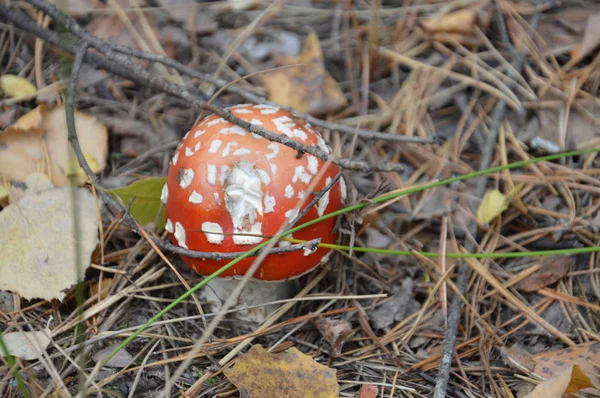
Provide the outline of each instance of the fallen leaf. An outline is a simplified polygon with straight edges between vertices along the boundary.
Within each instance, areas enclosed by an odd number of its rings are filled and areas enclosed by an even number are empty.
[[[103,278],[102,281],[102,289],[100,293],[100,300],[101,300],[105,299],[108,295],[110,289],[114,281],[114,279],[110,278]],[[89,293],[90,297],[95,298],[97,297],[99,289],[99,282],[94,282],[90,284],[89,289]]]
[[[133,360],[132,355],[128,351],[124,349],[121,349],[103,365],[107,367],[119,368],[123,368],[131,364]],[[92,359],[97,363],[102,361],[116,349],[119,345],[119,343],[115,343],[97,352],[92,355]]]
[[[483,2],[476,4],[441,15],[435,15],[424,20],[419,24],[423,31],[433,39],[439,41],[448,41],[445,39],[453,39],[464,44],[472,41],[477,37],[473,35],[476,26],[485,32],[489,26],[491,19],[491,9],[488,2]]]
[[[558,350],[541,352],[533,356],[535,363],[534,372],[539,375],[547,379],[551,379],[556,377],[562,373],[569,370],[571,366],[577,365],[589,378],[594,386],[600,386],[600,367],[597,365],[600,364],[600,342],[593,342],[591,343],[581,344],[575,347]],[[593,389],[594,393],[600,393],[597,389]]]
[[[73,220],[72,188],[54,188],[40,193],[25,196],[15,203],[9,205],[0,212],[0,264],[0,290],[8,290],[18,293],[25,299],[42,298],[48,300],[56,298],[62,300],[65,296],[64,290],[79,282],[89,264],[90,257],[98,242],[97,231],[96,202],[93,195],[87,189],[77,188],[75,192],[77,201],[79,230],[75,230]],[[81,262],[78,271],[75,255],[75,238],[80,243]]]
[[[600,13],[597,13],[588,17],[584,33],[583,38],[580,45],[571,51],[571,58],[575,59],[580,60],[593,52],[600,44]]]
[[[352,335],[354,333],[351,324],[345,320],[334,320],[324,317],[316,319],[315,323],[318,330],[329,344],[332,349],[332,356],[337,356],[341,354],[343,345]]]
[[[32,360],[38,358],[47,348],[51,340],[51,332],[47,329],[36,331],[13,332],[2,335],[2,339],[6,347],[11,355],[26,360]],[[0,356],[5,357],[6,353],[0,347]]]
[[[111,195],[120,197],[127,207],[131,202],[130,213],[138,222],[145,225],[156,221],[158,212],[162,205],[161,198],[161,194],[166,181],[166,177],[160,177],[156,178],[148,178],[136,181],[126,187],[107,190]],[[158,227],[163,228],[166,222],[163,209],[158,220]],[[135,200],[131,201],[135,196]]]
[[[507,209],[510,202],[508,197],[502,193],[497,189],[487,191],[478,208],[476,213],[476,217],[479,222],[483,224],[487,224],[489,223]]]
[[[76,184],[84,184],[88,178],[78,165],[72,148],[67,139],[66,117],[64,105],[49,110],[43,104],[22,117],[4,131],[0,138],[0,177],[4,177],[10,181],[23,181],[28,175],[39,172],[46,174],[55,186],[69,186],[71,182],[69,177],[74,175]],[[97,121],[95,117],[79,111],[74,112],[76,129],[82,150],[94,173],[98,173],[105,167],[108,150],[108,132],[106,126]]]
[[[420,306],[419,302],[413,297],[413,282],[411,278],[406,278],[389,301],[387,301],[373,310],[369,310],[368,313],[373,329],[381,329],[389,327],[395,322],[399,322],[406,318],[406,317],[419,310]]]
[[[522,371],[526,371],[530,372],[534,370],[536,363],[532,355],[528,352],[521,346],[517,343],[512,345],[508,350],[505,346],[501,348],[501,352],[504,362],[514,368]]]
[[[600,126],[595,123],[593,119],[600,118],[600,110],[595,104],[594,99],[584,100],[578,100],[578,105],[588,113],[588,116],[578,109],[574,107],[570,109],[565,127],[562,123],[566,115],[563,109],[541,109],[536,112],[539,123],[539,130],[534,134],[529,134],[526,132],[520,132],[517,137],[531,146],[536,146],[548,153],[554,153],[562,151],[583,149],[597,146],[600,135]],[[560,100],[557,96],[549,94],[540,99],[540,101],[547,101]]]
[[[24,180],[12,185],[10,188],[11,198],[12,200],[16,201],[25,196],[28,195],[44,191],[45,190],[54,188],[54,186],[47,176],[41,173],[32,173],[26,176]]]
[[[70,185],[69,175],[76,175],[76,184],[83,184],[87,179],[86,175],[76,162],[75,154],[69,142],[66,121],[66,114],[64,106],[58,106],[48,113],[43,119],[43,126],[46,133],[44,137],[53,166],[56,173],[51,176],[54,184],[58,186]],[[94,173],[98,173],[105,168],[108,151],[108,131],[105,125],[99,122],[94,116],[75,110],[74,114],[75,124],[79,142],[83,153]]]
[[[298,65],[269,72],[261,76],[263,84],[269,93],[269,100],[278,104],[291,107],[302,112],[307,112],[313,115],[321,115],[338,109],[347,103],[343,93],[334,79],[329,74],[325,68],[323,54],[316,34],[312,31],[305,41],[302,52],[297,56],[285,56],[281,55],[274,57],[275,63],[280,66],[289,65]]]
[[[312,357],[306,355],[293,347],[281,353],[273,354],[269,353],[259,345],[255,345],[248,352],[237,359],[233,368],[225,369],[224,373],[231,382],[239,389],[242,396],[249,398],[282,397],[292,398],[296,397],[339,398],[339,388],[336,378],[336,371],[314,361]]]
[[[585,7],[570,6],[557,8],[556,12],[544,13],[543,12],[537,27],[537,37],[543,41],[543,50],[556,55],[571,52],[570,56],[577,56],[583,42],[583,38],[587,35],[587,26],[591,17],[600,11],[600,7],[592,2],[588,2]],[[513,20],[508,25],[510,34],[521,37],[524,31],[515,24]]]
[[[594,385],[586,374],[578,365],[574,365],[563,371],[555,377],[547,380],[537,385],[533,391],[525,396],[524,398],[560,398],[567,393],[575,393],[581,390],[594,387]]]
[[[4,93],[13,98],[25,97],[34,94],[37,90],[33,84],[27,79],[17,76],[8,74],[0,76],[0,88]]]
[[[542,259],[542,265],[540,269],[519,282],[516,286],[517,289],[526,292],[534,292],[540,289],[556,282],[565,276],[575,261],[574,256],[554,255],[556,256],[547,256]]]
[[[368,384],[362,386],[359,392],[359,397],[357,398],[377,398],[378,392],[379,391],[377,386]]]

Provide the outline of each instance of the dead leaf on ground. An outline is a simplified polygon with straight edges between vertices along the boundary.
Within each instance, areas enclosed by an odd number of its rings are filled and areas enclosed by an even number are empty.
[[[524,398],[559,398],[563,397],[563,394],[575,393],[581,390],[594,387],[594,385],[590,379],[580,367],[576,365],[570,366],[556,376],[537,385],[533,391],[525,396]]]
[[[548,13],[543,13],[537,28],[538,38],[542,39],[546,49],[551,53],[560,54],[570,51],[572,56],[576,54],[577,49],[582,49],[583,39],[587,34],[586,32],[589,19],[596,13],[600,12],[600,7],[591,5],[588,7],[580,7],[572,6],[559,8],[556,12]],[[523,33],[522,29],[517,28],[513,21],[508,21],[508,27],[511,34],[515,34],[520,37]]]
[[[109,278],[103,278],[102,280],[100,296],[100,300],[105,299],[108,295],[110,289],[115,279]],[[89,287],[89,297],[96,298],[98,294],[100,286],[100,282],[92,282]]]
[[[332,349],[332,356],[337,356],[341,354],[343,345],[352,335],[354,333],[351,324],[345,320],[337,320],[324,317],[316,319],[315,323],[318,330],[329,344]]]
[[[595,14],[588,17],[582,41],[578,46],[571,51],[571,58],[573,59],[580,60],[584,58],[588,55],[592,53],[600,44],[600,12]]]
[[[359,397],[357,398],[377,398],[378,392],[378,387],[374,385],[367,384],[362,386],[359,392]]]
[[[71,188],[55,188],[36,194],[28,195],[8,206],[0,212],[0,264],[0,289],[16,292],[26,299],[41,298],[48,300],[56,298],[62,300],[65,296],[65,290],[79,281],[77,276],[83,276],[98,241],[97,233],[98,227],[95,198],[87,189],[76,188],[76,196],[79,212],[79,230],[75,231],[73,220],[73,205]],[[80,242],[81,262],[79,271],[75,257],[75,238]]]
[[[47,348],[51,340],[51,332],[47,329],[39,331],[22,331],[7,333],[2,336],[3,341],[11,355],[26,360],[32,360],[38,358]],[[5,357],[5,353],[0,347],[0,356]]]
[[[275,354],[269,353],[260,345],[255,345],[248,352],[237,359],[233,368],[225,369],[224,373],[231,382],[239,389],[242,396],[249,398],[282,397],[294,397],[339,398],[339,388],[336,378],[336,371],[314,361],[312,357],[306,355],[293,347],[284,352]]]
[[[547,256],[542,259],[542,265],[540,269],[519,282],[516,286],[517,289],[526,292],[534,292],[539,290],[556,282],[565,276],[575,261],[574,256],[556,255],[551,256]]]
[[[476,212],[476,217],[479,222],[483,224],[487,224],[489,223],[507,209],[510,202],[508,197],[497,189],[488,190],[484,196]]]
[[[4,93],[13,98],[25,97],[34,94],[37,90],[36,88],[28,79],[13,75],[8,74],[0,76],[0,88]]]
[[[273,58],[278,66],[303,64],[273,71],[261,75],[261,79],[269,95],[269,100],[278,104],[291,107],[296,110],[314,115],[322,115],[338,109],[347,103],[343,93],[337,83],[325,69],[323,56],[317,35],[312,31],[305,41],[302,52],[297,56],[286,56],[280,55]]]
[[[531,372],[534,370],[536,362],[531,354],[524,349],[519,343],[513,344],[510,348],[502,347],[501,352],[504,362],[510,366],[516,369],[523,371]]]
[[[476,38],[474,34],[475,26],[485,32],[490,25],[492,13],[489,2],[483,2],[475,5],[472,4],[464,8],[453,11],[446,14],[432,16],[422,21],[420,25],[424,32],[433,40],[445,42],[449,39],[454,39],[463,44],[475,42]]]
[[[59,106],[51,110],[42,105],[29,112],[4,131],[0,138],[0,176],[10,181],[24,181],[30,174],[40,172],[47,175],[55,186],[67,186],[71,184],[69,177],[73,176],[77,184],[84,184],[88,178],[78,164],[73,151],[67,139],[66,115],[64,106]],[[83,153],[94,172],[98,173],[105,167],[108,150],[108,129],[93,116],[76,110],[74,114],[76,128]]]
[[[593,99],[588,100],[577,100],[579,106],[583,107],[589,113],[586,115],[575,107],[571,107],[569,112],[566,127],[563,127],[563,121],[567,116],[566,112],[562,108],[558,109],[541,109],[537,111],[537,116],[539,120],[539,129],[533,134],[530,132],[522,132],[516,136],[523,141],[528,142],[531,147],[537,146],[541,149],[548,153],[597,147],[600,140],[600,124],[595,123],[594,119],[600,118],[600,110],[595,104]],[[548,95],[541,99],[541,101],[550,101],[559,99],[556,96]],[[546,145],[534,144],[535,140]]]
[[[400,322],[406,317],[419,310],[420,306],[419,302],[413,297],[413,282],[411,278],[406,278],[390,300],[377,307],[376,309],[367,311],[372,325],[373,329],[382,329],[390,326],[395,322]]]
[[[600,342],[593,342],[591,343],[581,344],[575,347],[558,350],[541,352],[533,356],[535,363],[534,372],[548,380],[557,377],[562,373],[569,370],[571,366],[578,365],[591,381],[594,386],[600,386],[600,355]],[[586,390],[583,392],[594,392],[599,395],[600,391],[595,388],[591,390]],[[543,398],[550,398],[546,396]]]
[[[121,349],[103,365],[107,367],[118,368],[124,368],[132,363],[133,357],[128,351],[124,349]],[[119,343],[115,343],[93,354],[92,353],[92,358],[96,363],[100,362],[110,355],[119,345]]]

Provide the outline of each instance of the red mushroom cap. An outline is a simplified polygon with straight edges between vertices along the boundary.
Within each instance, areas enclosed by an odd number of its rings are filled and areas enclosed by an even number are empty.
[[[325,163],[313,155],[304,154],[299,158],[292,148],[266,139],[229,122],[217,115],[211,115],[197,123],[182,140],[170,164],[167,182],[163,191],[162,199],[166,206],[166,228],[174,244],[191,250],[223,253],[247,251],[276,233],[284,221],[294,219],[299,212],[294,210],[298,202],[311,192],[306,191]],[[237,117],[276,133],[283,134],[305,145],[315,145],[327,152],[331,152],[322,137],[307,123],[276,107],[265,105],[238,105],[228,109]],[[326,259],[331,250],[320,248],[310,253],[299,251],[268,255],[253,278],[264,280],[283,280],[297,277],[309,271]],[[298,222],[303,223],[342,208],[346,193],[345,181],[341,178]],[[336,218],[329,218],[295,233],[294,238],[305,240],[320,238],[323,243],[334,243],[337,235],[333,232]],[[228,262],[193,258],[183,256],[184,262],[198,273],[204,275],[213,273]],[[337,165],[331,164],[316,184],[315,193],[325,188],[340,171]],[[220,275],[224,277],[245,274],[255,258],[249,257]],[[289,245],[289,242],[280,241],[279,246]],[[312,196],[308,196],[304,204],[308,204]]]

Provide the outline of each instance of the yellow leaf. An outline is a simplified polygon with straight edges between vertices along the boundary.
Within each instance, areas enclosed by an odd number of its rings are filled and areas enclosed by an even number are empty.
[[[575,393],[581,390],[595,387],[590,379],[578,365],[573,365],[556,376],[545,381],[536,386],[534,390],[525,396],[525,398],[561,398],[564,394],[571,393]]]
[[[4,93],[11,97],[15,98],[28,96],[38,92],[34,85],[24,78],[13,75],[4,75],[0,77],[0,87]]]
[[[69,177],[74,176],[77,184],[82,185],[87,181],[87,177],[76,161],[73,150],[67,138],[66,116],[64,106],[59,106],[49,111],[45,106],[40,106],[20,118],[12,125],[8,127],[0,137],[0,176],[10,181],[22,181],[29,175],[33,173],[41,173],[46,174],[55,186],[68,186],[71,182]],[[108,153],[108,129],[93,116],[76,110],[74,114],[76,128],[79,140],[83,153],[94,173],[99,173],[105,166]]]
[[[475,8],[473,8],[459,10],[445,15],[431,17],[425,20],[421,23],[421,27],[428,32],[442,32],[465,33],[469,33],[475,25],[477,14]]]
[[[565,372],[571,375],[571,367],[575,365],[583,371],[590,380],[592,384],[600,386],[600,376],[598,376],[598,369],[597,364],[600,363],[600,342],[591,342],[564,349],[540,352],[532,357],[535,362],[534,372],[543,377],[550,380]],[[594,389],[595,394],[600,393],[599,389]]]
[[[291,107],[298,111],[307,112],[314,115],[321,115],[335,110],[343,106],[347,103],[343,93],[336,82],[325,69],[323,56],[318,38],[315,33],[311,32],[305,41],[302,52],[296,56],[279,56],[274,59],[279,66],[292,66],[266,73],[261,78],[269,96],[269,100],[278,104]]]
[[[476,212],[476,217],[479,222],[486,224],[490,222],[508,208],[509,198],[497,189],[487,191]]]
[[[267,352],[259,345],[255,345],[245,354],[236,360],[234,367],[225,370],[225,375],[240,391],[241,395],[248,398],[289,397],[339,398],[339,387],[337,383],[335,370],[315,362],[311,357],[304,354],[295,348],[291,348],[282,353],[272,354]]]
[[[0,201],[2,201],[8,197],[10,193],[10,186],[4,181],[0,181]]]
[[[100,300],[101,300],[105,299],[108,295],[110,289],[114,281],[114,279],[110,278],[103,278],[101,287],[102,289],[100,293]],[[89,295],[94,298],[98,295],[99,287],[99,282],[94,282],[90,284],[89,289]]]
[[[90,262],[91,257],[98,243],[98,220],[96,214],[96,200],[89,190],[82,188],[76,188],[75,199],[71,188],[63,187],[50,189],[34,194],[27,195],[0,211],[0,276],[0,290],[7,290],[17,293],[27,300],[37,298],[48,300],[56,298],[62,300],[66,295],[66,289],[81,281]],[[76,231],[73,214],[74,199],[78,208],[78,226]],[[76,256],[76,242],[79,246],[80,262]]]

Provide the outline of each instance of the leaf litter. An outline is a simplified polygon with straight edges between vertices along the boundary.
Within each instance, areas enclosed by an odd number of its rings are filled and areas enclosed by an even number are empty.
[[[291,1],[274,3],[250,1],[212,3],[145,1],[57,2],[89,30],[115,42],[168,55],[191,69],[196,76],[141,60],[150,73],[209,96],[222,87],[197,76],[212,76],[230,84],[212,100],[221,107],[255,100],[259,96],[319,116],[318,127],[337,156],[366,160],[371,164],[391,162],[405,166],[404,173],[344,172],[352,200],[369,202],[374,196],[477,171],[491,128],[498,91],[525,112],[506,111],[500,121],[504,129],[492,148],[492,166],[568,149],[598,146],[596,3],[588,1],[566,2],[548,7],[522,2],[415,1],[405,4]],[[476,193],[477,180],[459,182],[351,213],[340,222],[341,242],[357,250],[343,254],[337,252],[319,272],[292,282],[303,292],[292,300],[259,308],[272,317],[259,326],[226,317],[171,391],[183,396],[244,394],[251,384],[231,385],[228,372],[243,364],[248,343],[278,353],[257,355],[266,363],[278,362],[272,357],[300,350],[304,357],[294,369],[305,372],[319,362],[329,374],[328,385],[339,387],[338,396],[433,395],[456,277],[461,262],[450,255],[461,251],[465,242],[476,242],[474,252],[495,253],[592,247],[599,242],[598,156],[587,155],[500,172],[487,176],[487,192],[497,189],[491,201]],[[467,264],[480,272],[469,276],[455,348],[447,396],[521,396],[550,381],[550,391],[544,398],[586,385],[581,373],[596,384],[592,344],[597,338],[600,289],[597,255],[583,255],[526,259],[483,259]],[[77,114],[95,116],[78,129],[86,157],[105,188],[113,188],[141,224],[154,223],[160,206],[158,184],[176,143],[199,115],[192,105],[86,63],[77,88]],[[89,216],[100,217],[98,244],[86,254],[84,319],[88,369],[111,353],[121,339],[186,290],[146,242],[121,223],[123,214],[110,214],[102,203],[87,208]],[[5,190],[2,213],[14,217],[14,205],[65,186],[73,175],[82,186],[88,182],[69,154],[60,91],[51,101],[39,95],[34,100],[15,102],[3,90],[0,143],[0,171]],[[202,310],[185,301],[117,354],[116,368],[102,368],[89,389],[110,389],[124,396],[162,395],[164,384],[217,311],[202,303]],[[45,349],[59,362],[74,354],[78,330],[73,287],[77,278],[44,285],[45,293],[64,301],[49,303],[14,293],[3,285],[0,324],[15,330],[43,330],[51,316],[55,343]],[[21,76],[33,84],[61,86],[56,49],[19,29],[4,39],[3,75]],[[34,358],[26,385],[41,396],[53,372]],[[417,261],[412,256],[360,252],[369,248],[444,252],[445,256]],[[36,226],[40,239],[54,244],[60,234],[44,223],[53,216],[44,213]],[[557,330],[550,334],[524,316],[533,311]],[[514,49],[527,51],[523,71],[513,71]],[[165,255],[190,283],[199,280],[166,251]],[[398,143],[397,136],[435,138],[432,144]],[[525,39],[534,15],[541,15],[536,37]],[[127,364],[146,348],[159,343],[142,363]],[[12,381],[0,385],[0,396],[15,396]],[[53,381],[76,389],[77,376]],[[364,139],[364,130],[383,133],[383,139]],[[61,152],[47,141],[55,127]],[[261,388],[255,366],[244,372]],[[19,257],[20,273],[28,261],[27,255]],[[105,143],[101,140],[104,123],[108,126]],[[160,216],[154,234],[162,235]],[[37,21],[33,7],[26,12]],[[287,312],[270,310],[284,305]],[[519,185],[518,197],[510,192]],[[46,284],[46,275],[35,276]],[[507,353],[507,367],[500,356]]]

